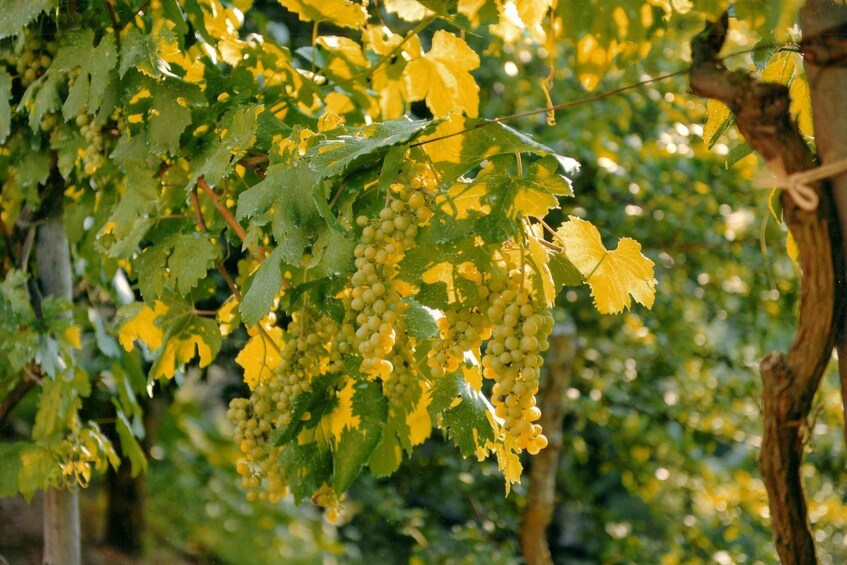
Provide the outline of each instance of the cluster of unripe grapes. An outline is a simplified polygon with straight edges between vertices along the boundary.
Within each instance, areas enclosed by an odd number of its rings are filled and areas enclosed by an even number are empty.
[[[418,232],[432,221],[437,181],[429,165],[408,163],[387,192],[385,203],[378,213],[356,217],[359,239],[354,249],[355,267],[348,286],[337,295],[344,306],[344,318],[339,324],[326,317],[310,321],[305,307],[295,314],[284,335],[280,364],[270,377],[255,385],[249,398],[233,399],[228,412],[244,457],[238,469],[251,496],[276,499],[288,492],[278,461],[286,446],[271,446],[270,432],[290,426],[293,404],[298,395],[308,391],[315,376],[329,374],[340,376],[334,386],[337,391],[352,378],[345,373],[354,359],[361,378],[380,382],[392,415],[401,417],[410,414],[434,381],[481,357],[482,376],[494,381],[491,396],[504,446],[516,452],[538,453],[548,442],[537,422],[541,414],[536,405],[540,371],[554,320],[544,304],[533,295],[529,267],[505,253],[493,251],[504,270],[494,274],[469,271],[461,275],[475,282],[476,296],[462,296],[439,314],[437,334],[426,344],[420,343],[406,330],[405,315],[409,306],[405,299],[415,294],[415,287],[397,277],[402,259],[415,246]],[[325,485],[312,498],[318,505],[337,508],[338,495]],[[419,360],[415,351],[427,351]]]
[[[536,454],[547,445],[547,438],[542,434],[541,426],[535,423],[542,415],[536,405],[535,395],[538,391],[540,371],[543,361],[541,354],[549,348],[548,338],[553,328],[553,318],[549,311],[534,300],[522,269],[513,269],[506,281],[492,281],[489,288],[490,292],[487,315],[493,327],[491,338],[487,344],[482,362],[483,376],[495,381],[492,390],[492,402],[495,407],[495,414],[504,421],[503,428],[519,449],[525,449],[531,454]]]
[[[238,464],[237,469],[242,478],[243,486],[251,498],[269,499],[274,502],[287,494],[287,485],[278,464],[278,459],[285,447],[271,445],[270,436],[271,430],[284,428],[291,423],[292,403],[298,395],[311,389],[312,379],[325,373],[340,374],[343,370],[343,361],[341,353],[333,344],[339,334],[339,327],[330,319],[325,317],[309,321],[299,312],[288,325],[279,354],[281,360],[270,378],[257,382],[249,398],[235,398],[231,402],[226,415],[234,427],[234,436],[241,449],[243,458]],[[263,330],[252,328],[254,334]]]
[[[12,67],[21,84],[25,88],[29,86],[39,78],[51,64],[57,50],[55,42],[43,40],[35,35],[27,35],[22,52],[16,53],[12,50],[0,51],[0,61],[5,61],[8,67]]]

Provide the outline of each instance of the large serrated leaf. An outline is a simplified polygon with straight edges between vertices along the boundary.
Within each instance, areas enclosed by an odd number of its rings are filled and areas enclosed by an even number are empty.
[[[281,454],[278,462],[291,492],[297,504],[311,497],[320,487],[324,483],[329,480],[332,469],[331,453],[327,446],[316,442],[312,442],[302,445],[292,445],[286,448]]]
[[[472,455],[489,440],[494,441],[494,433],[487,414],[491,411],[491,406],[482,393],[472,388],[459,373],[451,373],[438,380],[431,391],[429,412],[435,422],[441,417],[440,427],[451,441],[459,448],[463,456],[467,457]],[[461,397],[461,402],[452,406],[457,397]]]
[[[388,409],[387,400],[382,393],[381,386],[375,382],[362,382],[354,385],[353,406],[353,415],[359,418],[359,425],[354,429],[344,429],[338,442],[338,447],[333,454],[333,468],[332,487],[337,492],[344,492],[359,474],[381,440]]]
[[[52,9],[56,2],[52,0],[29,0],[22,2],[19,0],[0,0],[0,39],[20,34],[26,25],[43,13]]]
[[[316,377],[311,382],[311,389],[296,396],[290,410],[290,423],[284,427],[274,430],[270,436],[270,444],[277,446],[287,444],[294,439],[307,422],[302,419],[308,411],[310,416],[308,421],[312,427],[318,423],[322,414],[331,412],[335,405],[335,401],[331,399],[330,390],[335,375],[328,374]]]
[[[278,246],[262,263],[254,275],[250,286],[244,294],[243,300],[239,307],[242,319],[248,326],[256,325],[270,310],[274,299],[280,290],[282,282],[282,273],[281,269],[282,257],[282,249]]]

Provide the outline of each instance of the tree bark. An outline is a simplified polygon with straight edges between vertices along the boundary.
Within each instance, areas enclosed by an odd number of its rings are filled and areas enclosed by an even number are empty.
[[[51,488],[44,493],[44,550],[43,561],[44,565],[80,565],[81,559],[80,524],[78,494],[70,491]],[[72,285],[70,253],[62,219],[60,206],[57,214],[54,202],[49,204],[52,208],[51,213],[38,228],[36,240],[36,258],[40,291],[45,296],[50,295],[72,300]]]
[[[576,340],[575,329],[572,325],[557,325],[553,332],[547,363],[548,371],[548,378],[539,395],[540,400],[541,418],[539,422],[548,438],[548,446],[533,458],[526,507],[523,513],[520,534],[522,553],[527,565],[543,565],[552,564],[551,552],[548,545],[546,533],[553,515],[555,504],[555,483],[562,441],[562,425],[565,412],[564,396],[569,383],[576,350]]]
[[[809,412],[823,373],[829,361],[843,313],[835,292],[843,290],[842,280],[836,280],[836,274],[843,271],[843,257],[838,216],[829,190],[825,190],[821,182],[813,186],[820,199],[819,208],[809,211],[799,208],[789,194],[782,193],[783,217],[798,245],[803,276],[797,330],[787,355],[772,353],[760,363],[763,386],[762,404],[764,425],[759,463],[768,495],[771,520],[777,551],[784,565],[812,564],[817,562],[800,472]],[[769,168],[782,176],[812,168],[818,164],[790,116],[790,100],[787,88],[781,85],[762,83],[743,73],[727,71],[718,56],[727,32],[728,19],[725,13],[720,21],[710,24],[692,43],[693,63],[691,73],[691,86],[695,93],[724,102],[733,112],[739,130],[753,149],[762,156]]]
[[[844,58],[847,52],[847,5],[829,0],[807,0],[800,12],[801,27],[807,39],[802,43],[805,70],[809,80],[817,151],[819,160],[822,164],[829,164],[847,158],[847,114],[844,110],[843,98],[831,94],[847,92],[847,67]],[[841,242],[847,241],[847,173],[843,173],[830,179],[834,200],[841,226]],[[837,345],[842,402],[847,416],[847,316],[838,329]],[[835,274],[843,286],[846,277],[843,269]],[[844,418],[845,440],[847,442],[847,417]],[[838,299],[843,301],[846,297],[839,295]],[[842,244],[842,255],[847,251]]]

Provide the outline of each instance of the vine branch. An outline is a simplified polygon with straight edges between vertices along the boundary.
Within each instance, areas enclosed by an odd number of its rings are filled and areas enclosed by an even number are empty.
[[[203,177],[198,179],[197,184],[210,198],[227,223],[241,240],[246,243],[247,239],[247,233],[240,225],[224,203],[219,199],[217,195],[209,186]]]
[[[824,191],[821,182],[813,186],[820,198],[820,208],[810,211],[800,209],[784,190],[781,196],[784,218],[798,245],[803,276],[796,334],[787,354],[771,353],[761,363],[764,426],[759,464],[768,493],[771,521],[778,553],[783,565],[817,564],[800,470],[804,452],[803,433],[797,423],[806,421],[824,370],[829,362],[841,313],[837,311],[835,273],[841,257],[833,251],[841,244],[837,231],[838,224],[828,191]],[[725,103],[735,115],[737,127],[753,149],[762,156],[769,168],[783,175],[816,167],[816,160],[790,116],[790,99],[787,86],[760,82],[746,73],[728,71],[718,56],[728,30],[728,17],[725,12],[721,19],[708,25],[692,42],[691,88],[693,93]]]

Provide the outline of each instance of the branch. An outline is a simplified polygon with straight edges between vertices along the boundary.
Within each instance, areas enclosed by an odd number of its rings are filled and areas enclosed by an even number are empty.
[[[122,27],[118,19],[115,11],[114,0],[105,0],[106,5],[112,22],[116,44],[119,50],[121,46],[121,39],[120,35]]]
[[[211,198],[215,206],[228,224],[242,241],[242,242],[246,242],[247,238],[247,234],[234,217],[226,206],[209,186],[205,179],[201,177],[197,182],[198,186]]]
[[[829,193],[819,183],[814,187],[820,198],[820,208],[812,211],[801,210],[784,191],[782,201],[784,218],[798,245],[803,276],[797,332],[787,355],[773,353],[762,361],[764,431],[759,463],[768,493],[771,519],[778,553],[783,565],[816,564],[814,543],[810,530],[800,471],[804,447],[801,422],[805,422],[823,373],[830,359],[840,314],[835,309],[835,269],[842,259],[833,253],[833,235],[838,241],[837,222]],[[705,30],[692,41],[693,62],[690,79],[693,93],[724,102],[734,113],[739,130],[753,149],[761,155],[769,168],[781,174],[788,174],[813,168],[817,162],[791,119],[788,89],[781,85],[761,82],[741,72],[730,72],[717,57],[727,32],[728,18],[725,13],[718,22],[708,24]]]
[[[7,418],[14,408],[38,382],[34,379],[24,377],[4,399],[0,407],[0,429],[5,423]]]

